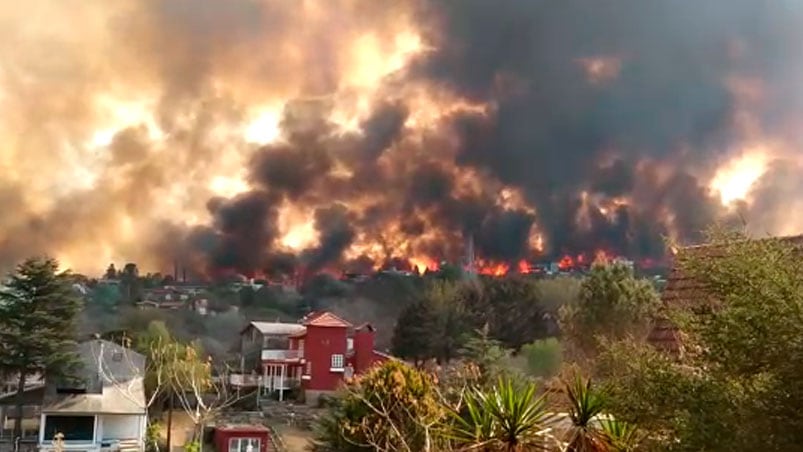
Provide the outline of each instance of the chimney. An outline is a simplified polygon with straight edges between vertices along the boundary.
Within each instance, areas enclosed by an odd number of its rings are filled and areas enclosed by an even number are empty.
[[[174,263],[174,275],[173,273],[174,278],[174,282],[176,282],[178,281],[179,271],[179,265],[177,260],[175,260]]]
[[[185,284],[187,280],[187,276],[186,267],[182,267],[182,282],[185,282]]]
[[[355,330],[353,341],[354,355],[353,365],[355,374],[361,373],[372,367],[374,360],[374,343],[375,329],[369,324],[364,324]]]

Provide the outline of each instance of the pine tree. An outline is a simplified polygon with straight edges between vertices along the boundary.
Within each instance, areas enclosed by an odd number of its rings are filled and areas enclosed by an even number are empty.
[[[436,339],[437,335],[436,328],[435,313],[428,302],[420,301],[406,307],[401,313],[394,328],[392,343],[392,350],[394,355],[405,359],[411,359],[417,365],[430,358],[435,357]]]
[[[75,352],[75,320],[82,303],[73,291],[69,272],[58,272],[58,261],[48,258],[30,258],[18,265],[0,291],[0,374],[18,375],[17,408],[13,437],[21,436],[22,406],[26,377],[39,373],[50,378],[68,377],[78,362]]]

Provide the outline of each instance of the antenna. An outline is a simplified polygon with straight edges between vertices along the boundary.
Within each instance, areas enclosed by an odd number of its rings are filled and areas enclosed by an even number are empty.
[[[469,234],[466,245],[467,250],[466,255],[466,261],[464,265],[466,272],[470,275],[475,275],[475,260],[474,241],[473,234]]]

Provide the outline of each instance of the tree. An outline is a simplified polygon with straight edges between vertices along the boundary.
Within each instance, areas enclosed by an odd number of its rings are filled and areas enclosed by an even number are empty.
[[[514,451],[537,450],[548,450],[547,446],[556,444],[548,435],[548,425],[550,418],[545,397],[538,395],[537,385],[530,383],[519,385],[508,379],[500,379],[497,384],[486,390],[475,388],[468,391],[462,405],[450,411],[451,424],[447,424],[446,435],[459,450]]]
[[[418,366],[428,359],[433,357],[434,343],[436,339],[435,326],[435,314],[429,303],[422,300],[407,306],[401,313],[394,328],[392,340],[392,351],[395,356],[411,360]]]
[[[143,284],[139,277],[139,273],[137,265],[134,263],[127,263],[119,275],[121,292],[122,292],[124,299],[128,303],[134,303],[142,299],[142,292]]]
[[[387,451],[425,452],[434,450],[436,427],[444,420],[445,410],[440,400],[434,381],[425,373],[397,361],[388,361],[355,379],[348,381],[343,391],[317,423],[314,444],[314,450],[332,452],[370,451],[374,450]]]
[[[487,384],[496,380],[506,372],[505,360],[510,356],[507,350],[503,349],[499,341],[492,339],[489,335],[489,327],[486,325],[467,340],[461,352],[462,356],[477,366],[479,371],[479,378],[478,382],[482,385]]]
[[[572,351],[582,356],[592,356],[596,353],[599,338],[620,339],[630,336],[640,339],[646,338],[659,304],[659,298],[649,281],[636,279],[633,275],[632,269],[622,264],[596,263],[582,285],[577,303],[563,306],[560,313],[560,320],[562,333],[572,347]]]
[[[797,450],[803,442],[803,416],[799,408],[803,405],[803,364],[795,357],[803,355],[803,263],[799,243],[779,239],[751,240],[743,234],[713,229],[709,234],[710,246],[680,250],[676,256],[676,270],[687,284],[699,289],[692,292],[694,299],[667,307],[667,315],[679,328],[686,353],[674,359],[634,343],[610,343],[598,362],[611,388],[614,413],[623,420],[639,420],[668,449],[686,451],[702,450],[713,451],[746,450],[785,451]]]
[[[5,286],[0,289],[0,373],[18,376],[17,409],[14,431],[14,437],[20,437],[23,399],[26,377],[39,373],[50,378],[68,377],[79,361],[75,351],[75,322],[82,303],[73,291],[69,271],[59,272],[59,263],[53,258],[29,258],[17,266]]]
[[[118,273],[113,263],[111,263],[107,269],[104,276],[106,280],[107,279],[112,280],[117,278],[118,277]]]
[[[521,346],[534,340],[545,337],[547,333],[547,319],[542,308],[536,283],[531,279],[519,277],[506,277],[504,278],[487,278],[484,283],[484,291],[491,308],[489,322],[491,336],[497,339],[506,347],[518,351]]]
[[[118,288],[109,284],[98,284],[90,291],[90,302],[97,307],[107,311],[113,311],[118,305],[121,297]]]
[[[417,364],[427,359],[435,358],[440,363],[447,363],[456,356],[468,337],[470,319],[461,301],[460,294],[463,288],[460,284],[441,280],[433,280],[417,302],[410,305],[402,311],[396,324],[392,341],[394,354],[400,357],[413,359]]]
[[[203,431],[206,425],[213,420],[225,409],[233,405],[245,395],[230,392],[226,379],[228,372],[219,372],[216,376],[210,359],[204,359],[201,346],[196,344],[178,344],[169,350],[169,354],[165,358],[165,364],[169,370],[169,380],[172,392],[182,408],[194,424],[194,435],[193,442],[197,443],[201,451],[203,446]]]

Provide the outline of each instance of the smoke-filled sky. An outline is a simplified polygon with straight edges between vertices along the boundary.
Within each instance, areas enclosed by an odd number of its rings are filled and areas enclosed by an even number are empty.
[[[635,258],[662,256],[662,235],[692,243],[710,222],[741,216],[755,233],[790,234],[803,230],[803,161],[800,150],[803,134],[803,4],[795,0],[644,1],[640,0],[425,0],[389,2],[370,0],[33,0],[26,2],[0,1],[0,187],[0,267],[32,254],[49,253],[77,271],[95,273],[112,262],[135,261],[145,270],[171,271],[175,260],[202,272],[218,270],[281,272],[300,265],[309,269],[374,265],[395,257],[420,263],[461,257],[467,237],[473,237],[479,259],[505,261],[606,249]]]

